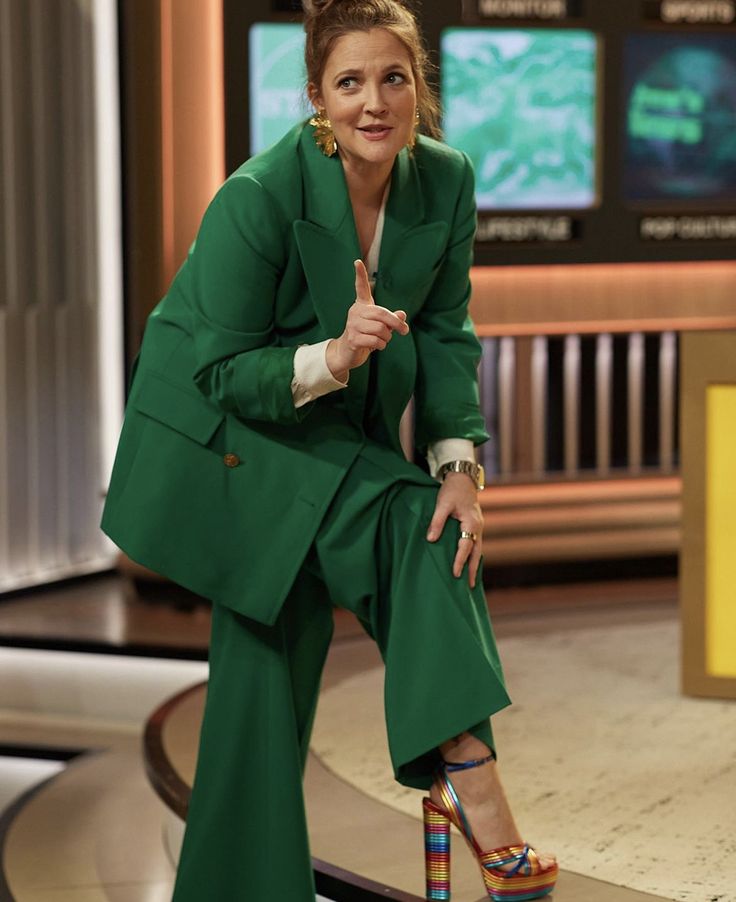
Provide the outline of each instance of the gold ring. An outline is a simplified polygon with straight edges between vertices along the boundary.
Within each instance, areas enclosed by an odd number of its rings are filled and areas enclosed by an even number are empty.
[[[475,533],[463,530],[461,530],[460,534],[460,538],[470,539],[475,543],[477,539],[477,535]]]

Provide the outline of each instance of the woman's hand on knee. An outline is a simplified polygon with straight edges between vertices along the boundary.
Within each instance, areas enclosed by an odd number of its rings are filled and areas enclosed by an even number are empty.
[[[463,473],[447,473],[438,493],[435,509],[427,535],[428,541],[436,541],[442,535],[447,519],[451,517],[459,521],[461,530],[475,534],[476,540],[468,538],[460,538],[452,568],[453,575],[458,579],[467,561],[470,588],[475,588],[482,551],[482,539],[483,519],[477,496],[477,490],[471,478]]]

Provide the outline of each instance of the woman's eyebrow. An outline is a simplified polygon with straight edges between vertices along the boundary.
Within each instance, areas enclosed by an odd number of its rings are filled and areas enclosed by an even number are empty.
[[[363,69],[358,69],[352,68],[339,72],[334,78],[339,79],[349,76],[362,75],[364,71]],[[407,67],[402,63],[398,62],[394,62],[382,68],[383,72],[393,71],[398,69],[402,70],[406,70]]]

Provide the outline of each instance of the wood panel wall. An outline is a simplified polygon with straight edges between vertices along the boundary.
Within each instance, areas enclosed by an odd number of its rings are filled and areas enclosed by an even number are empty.
[[[736,262],[568,265],[529,267],[477,267],[472,270],[473,294],[471,304],[471,314],[481,333],[491,334],[495,331],[509,334],[550,333],[575,325],[617,323],[622,331],[634,330],[637,323],[643,330],[654,324],[656,328],[682,330],[705,327],[728,328],[736,318]]]
[[[164,294],[187,253],[206,206],[225,177],[222,1],[218,0],[121,0],[121,73],[123,121],[123,159],[125,210],[126,354],[129,363],[139,347],[148,314]]]

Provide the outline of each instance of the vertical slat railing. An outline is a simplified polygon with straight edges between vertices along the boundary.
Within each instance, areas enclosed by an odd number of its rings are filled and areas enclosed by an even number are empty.
[[[546,441],[548,413],[547,395],[548,391],[548,339],[544,336],[535,336],[532,341],[531,364],[531,406],[532,468],[532,476],[538,479],[543,477],[546,466]]]
[[[628,418],[628,468],[631,473],[641,472],[643,460],[643,430],[645,349],[643,332],[635,332],[628,335],[627,364]]]
[[[660,403],[659,408],[659,435],[660,439],[659,454],[659,460],[660,468],[665,472],[671,472],[675,465],[675,430],[677,371],[677,338],[675,332],[663,332],[660,337],[659,366]]]
[[[499,471],[498,452],[498,377],[499,369],[498,365],[499,343],[497,338],[487,338],[482,340],[482,354],[479,370],[479,390],[490,439],[481,446],[479,459],[483,464],[489,479],[497,476]]]
[[[581,386],[580,382],[581,366],[581,344],[579,335],[566,335],[564,346],[563,380],[564,438],[564,468],[567,475],[573,477],[579,470],[580,436],[580,408]]]
[[[613,361],[613,336],[609,333],[602,333],[596,336],[595,366],[596,442],[596,470],[599,476],[604,477],[608,474],[611,468],[612,428]]]
[[[514,412],[516,396],[515,387],[515,367],[516,363],[515,342],[512,337],[504,336],[500,342],[498,368],[499,372],[498,381],[499,386],[498,399],[499,459],[499,472],[502,477],[508,477],[512,475],[514,467],[514,444],[513,440],[515,419]]]
[[[561,377],[549,354],[549,336],[531,334],[527,328],[522,333],[526,348],[531,337],[530,353],[517,352],[517,337],[500,329],[497,337],[482,336],[483,356],[479,371],[481,403],[493,441],[482,447],[479,457],[489,474],[497,474],[502,481],[544,482],[551,479],[604,478],[641,475],[644,470],[644,416],[646,392],[647,348],[643,331],[624,332],[626,356],[617,362],[614,352],[614,331],[594,331],[589,328],[586,333],[595,339],[594,355],[584,359],[581,333],[564,333]],[[671,475],[677,464],[676,412],[677,408],[677,332],[662,330],[658,347],[659,396],[647,401],[657,405],[659,420],[658,460],[647,465],[648,474]],[[548,436],[557,433],[558,424],[550,422],[549,398],[558,396],[551,383],[553,377],[562,379],[562,458],[560,471],[550,467],[548,460]],[[614,457],[614,429],[626,428],[626,461]],[[531,420],[527,431],[531,453],[515,446],[522,418]],[[587,380],[592,386],[593,410],[586,406],[590,420],[583,421],[583,385]],[[625,407],[616,391],[625,390]],[[586,450],[583,461],[584,437],[586,449],[594,446],[594,455]]]

